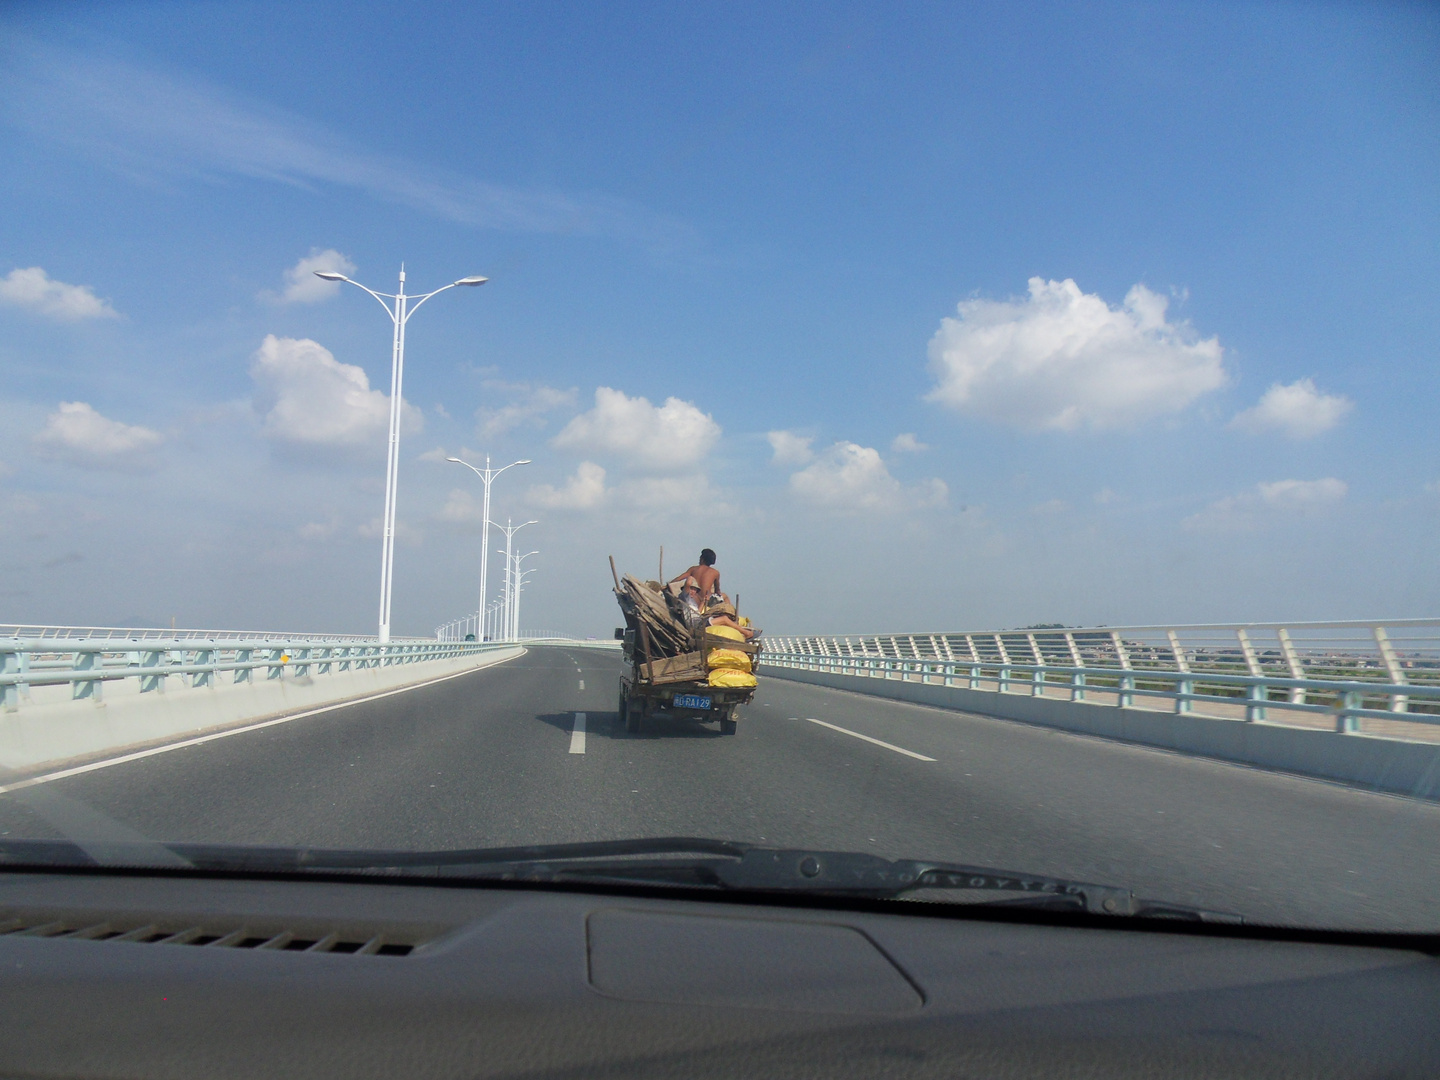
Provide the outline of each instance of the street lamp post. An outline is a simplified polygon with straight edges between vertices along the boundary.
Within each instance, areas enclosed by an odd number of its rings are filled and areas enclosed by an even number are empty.
[[[379,293],[339,273],[327,271],[315,271],[316,276],[326,280],[350,283],[372,295],[382,306],[394,325],[385,507],[382,550],[381,589],[378,636],[381,643],[390,641],[391,598],[398,462],[404,355],[405,327],[411,315],[428,299],[453,287],[483,285],[488,279],[482,276],[472,276],[460,279],[429,293],[417,296],[407,296],[405,292],[405,273],[402,264],[397,295]]]
[[[507,539],[505,557],[505,591],[503,623],[507,640],[511,639],[513,604],[512,546],[514,534],[528,525],[538,523],[533,520],[517,525],[512,525],[512,519],[507,518],[506,526],[501,526],[493,521],[489,523],[506,534]]]
[[[522,555],[518,554],[514,556],[514,600],[512,616],[512,639],[518,640],[520,623],[520,596],[523,586],[525,576],[535,572],[522,570],[522,565],[524,560],[538,553],[538,551],[532,551]]]
[[[486,607],[488,572],[488,528],[491,498],[491,484],[495,477],[510,467],[532,463],[527,458],[498,469],[491,470],[490,458],[487,454],[484,471],[456,457],[447,457],[447,461],[463,465],[471,470],[482,480],[484,487],[482,520],[487,523],[482,529],[482,547],[480,576],[479,611],[484,612]]]

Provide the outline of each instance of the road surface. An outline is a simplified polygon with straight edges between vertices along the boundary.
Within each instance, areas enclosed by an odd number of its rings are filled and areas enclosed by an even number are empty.
[[[1439,805],[1020,724],[763,677],[754,703],[742,712],[737,736],[719,736],[716,725],[651,719],[639,735],[628,735],[616,717],[619,654],[589,648],[534,647],[517,660],[405,692],[0,795],[0,834],[51,838],[106,826],[163,841],[421,849],[524,844],[672,835],[707,836],[762,844],[949,860],[1131,887],[1141,896],[1243,913],[1252,920],[1372,928],[1440,929]]]

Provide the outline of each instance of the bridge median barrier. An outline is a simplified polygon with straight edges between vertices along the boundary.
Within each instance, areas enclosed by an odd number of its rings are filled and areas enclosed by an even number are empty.
[[[1052,728],[1338,782],[1379,791],[1429,799],[1440,799],[1440,743],[1397,739],[1352,732],[1327,731],[1273,723],[1165,712],[1090,701],[1075,701],[1015,692],[1000,692],[898,678],[872,677],[761,663],[760,675]]]
[[[501,663],[525,653],[522,645],[493,644],[438,647],[433,643],[396,645],[220,642],[103,643],[10,643],[0,640],[0,653],[6,653],[5,706],[0,711],[0,768],[16,776],[31,775],[87,760],[379,694]],[[63,656],[69,660],[33,661],[32,657]],[[21,672],[16,656],[31,660]],[[126,655],[141,659],[121,667]]]

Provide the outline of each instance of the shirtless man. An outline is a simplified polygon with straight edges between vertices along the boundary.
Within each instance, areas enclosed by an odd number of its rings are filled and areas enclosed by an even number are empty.
[[[712,549],[704,548],[700,554],[698,563],[671,580],[672,584],[676,582],[686,582],[685,587],[688,593],[694,597],[697,607],[703,610],[712,595],[719,592],[720,574],[714,567],[716,556]],[[694,579],[695,589],[691,590],[687,579]]]

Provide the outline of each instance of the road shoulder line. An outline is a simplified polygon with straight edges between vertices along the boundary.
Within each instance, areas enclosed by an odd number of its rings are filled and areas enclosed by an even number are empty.
[[[410,684],[373,694],[216,732],[59,770],[0,786],[0,794],[8,793],[180,749],[198,745],[381,699],[434,685],[475,673],[486,668],[464,670],[429,680]]]

